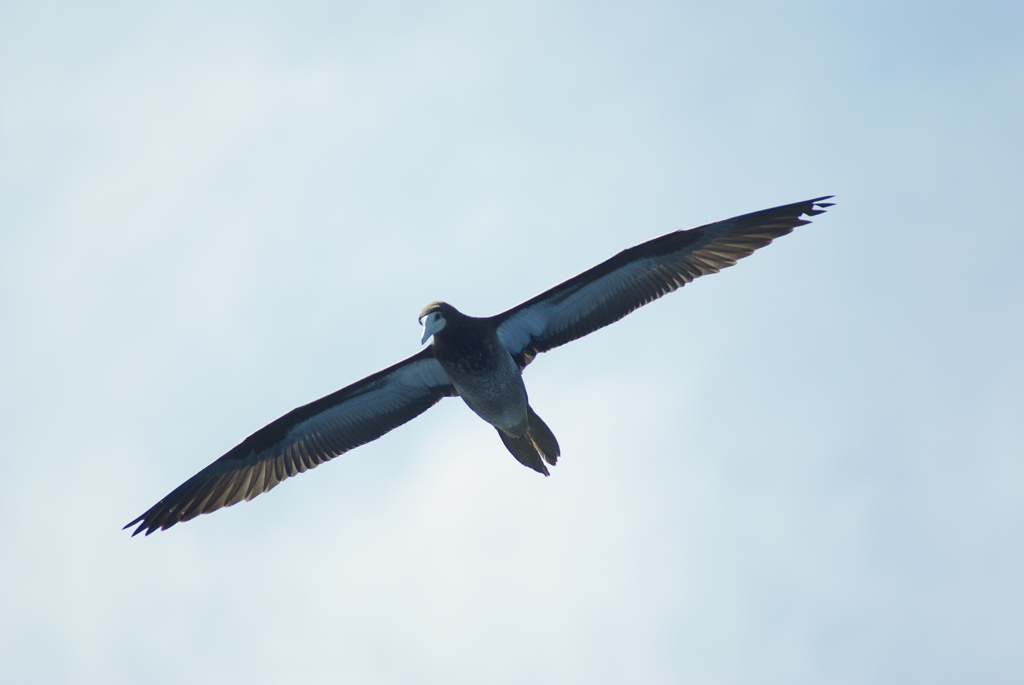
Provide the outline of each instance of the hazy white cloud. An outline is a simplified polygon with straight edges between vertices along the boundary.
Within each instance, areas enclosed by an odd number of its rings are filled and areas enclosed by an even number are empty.
[[[1024,674],[1021,462],[1024,404],[1024,282],[1015,263],[1024,246],[1013,201],[1022,184],[1021,10],[1012,3],[630,5],[334,3],[145,6],[111,2],[89,7],[60,3],[5,7],[0,25],[0,419],[6,479],[0,482],[0,680],[7,682],[654,682],[1018,682]],[[490,428],[452,399],[405,427],[250,502],[139,540],[119,527],[265,422],[414,352],[420,306],[441,297],[478,316],[503,310],[625,248],[662,232],[826,193],[839,194],[836,209],[723,274],[701,280],[601,332],[541,357],[527,371],[532,403],[558,435],[565,457],[547,480],[515,464]]]

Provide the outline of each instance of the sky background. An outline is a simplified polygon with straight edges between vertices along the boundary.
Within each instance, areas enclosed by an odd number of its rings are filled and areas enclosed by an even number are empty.
[[[1018,683],[1024,681],[1024,226],[1024,6],[1021,2],[639,2],[300,2],[4,2],[0,7],[0,638],[2,683],[115,683]],[[559,438],[564,456],[547,480],[517,464],[489,427],[456,400],[251,502],[134,540],[120,527],[266,422],[419,350],[418,310],[440,298],[475,316],[498,313],[630,246],[670,231],[825,194],[837,195],[834,209],[725,272],[700,280],[585,339],[538,357],[525,376],[533,405]]]

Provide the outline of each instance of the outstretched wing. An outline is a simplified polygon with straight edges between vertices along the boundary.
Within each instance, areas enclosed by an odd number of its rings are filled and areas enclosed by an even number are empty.
[[[312,468],[358,446],[374,440],[421,414],[444,397],[456,394],[448,377],[428,347],[416,355],[309,404],[297,408],[249,436],[244,441],[181,485],[124,528],[139,524],[133,535],[153,532],[256,496],[268,491],[285,479]]]
[[[800,217],[818,215],[831,205],[828,196],[739,216],[688,230],[676,231],[625,250],[602,263],[495,317],[499,339],[523,368],[535,355],[579,338],[616,321],[638,308],[681,287],[699,276],[717,272],[809,221]]]

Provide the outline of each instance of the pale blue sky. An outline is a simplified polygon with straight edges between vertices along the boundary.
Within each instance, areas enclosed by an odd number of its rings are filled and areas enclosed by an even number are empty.
[[[1024,285],[1019,197],[1024,187],[1024,7],[1019,2],[561,3],[8,3],[0,7],[0,496],[0,681],[15,683],[445,683],[1014,683],[1024,681]],[[427,301],[445,298],[470,315],[497,313],[629,246],[668,231],[825,194],[838,195],[833,210],[724,273],[700,280],[605,330],[540,357],[526,372],[532,403],[559,437],[564,456],[548,480],[516,464],[489,427],[452,399],[380,440],[286,483],[267,496],[139,540],[119,528],[267,421],[419,350],[416,314]]]

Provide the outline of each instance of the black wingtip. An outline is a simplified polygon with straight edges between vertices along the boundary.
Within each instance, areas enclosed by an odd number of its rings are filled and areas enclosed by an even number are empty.
[[[831,200],[837,196],[832,195],[826,195],[826,196],[807,201],[811,203],[811,209],[804,213],[810,216],[812,216],[823,213],[827,207],[833,207],[837,204],[833,202],[820,202],[823,200]]]
[[[146,536],[150,535],[156,528],[150,525],[146,520],[146,515],[144,514],[125,525],[121,530],[126,530],[137,524],[139,524],[137,528],[132,532],[131,536],[134,537],[144,532]]]
[[[802,213],[808,216],[815,216],[824,213],[828,207],[832,207],[835,203],[823,201],[834,198],[836,196],[830,195],[813,199],[808,201],[811,205],[810,209],[806,210]]]

